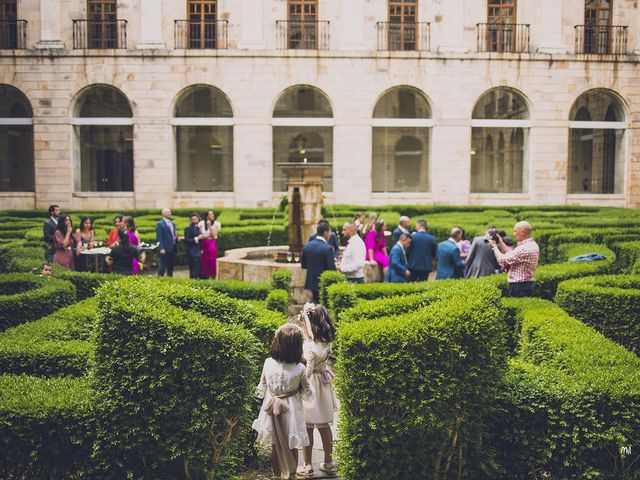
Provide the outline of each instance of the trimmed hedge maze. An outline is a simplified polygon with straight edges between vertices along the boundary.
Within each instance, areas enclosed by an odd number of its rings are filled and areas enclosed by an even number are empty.
[[[348,480],[391,478],[476,479],[633,479],[640,478],[640,361],[637,356],[640,278],[640,212],[613,208],[402,206],[378,207],[379,214],[393,227],[401,213],[425,219],[438,240],[446,239],[451,225],[463,225],[470,236],[480,235],[489,224],[509,231],[517,220],[531,221],[543,258],[537,273],[536,299],[504,299],[506,276],[415,284],[349,284],[339,272],[328,272],[321,278],[321,298],[329,306],[339,329],[336,344],[341,423],[338,445],[341,474]],[[52,279],[26,273],[43,262],[42,212],[0,212],[0,478],[94,479],[155,478],[232,479],[249,444],[246,432],[257,407],[251,393],[275,328],[285,322],[291,279],[289,271],[276,272],[270,284],[128,277],[56,270]],[[219,242],[220,249],[286,243],[285,214],[268,209],[226,210],[218,213],[223,226]],[[152,240],[158,211],[132,211],[144,240]],[[365,207],[341,205],[323,211],[335,228]],[[95,212],[97,236],[106,236],[114,213]],[[596,262],[569,262],[572,256],[599,252],[607,259]],[[180,231],[186,224],[186,211],[174,211]]]

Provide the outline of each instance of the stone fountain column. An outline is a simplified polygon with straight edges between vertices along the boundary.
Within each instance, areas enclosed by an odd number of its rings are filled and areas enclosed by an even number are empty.
[[[278,163],[277,166],[283,169],[287,176],[289,213],[289,225],[288,229],[289,239],[289,250],[295,254],[299,254],[310,235],[315,232],[317,223],[321,218],[322,188],[322,178],[326,170],[333,165],[326,163]]]

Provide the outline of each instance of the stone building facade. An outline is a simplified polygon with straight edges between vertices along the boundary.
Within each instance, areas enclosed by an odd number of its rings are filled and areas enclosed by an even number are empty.
[[[324,161],[334,165],[325,181],[327,202],[376,205],[396,203],[512,205],[537,204],[571,204],[640,207],[640,12],[636,0],[348,0],[1,0],[0,47],[0,208],[42,208],[52,203],[75,209],[116,209],[200,206],[221,207],[275,206],[282,194],[283,176],[275,164],[282,161]]]

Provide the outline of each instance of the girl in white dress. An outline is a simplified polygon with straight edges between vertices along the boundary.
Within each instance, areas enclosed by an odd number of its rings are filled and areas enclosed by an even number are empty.
[[[334,475],[336,471],[332,456],[332,435],[331,426],[334,420],[334,413],[337,409],[337,403],[331,380],[335,376],[330,367],[330,357],[332,353],[332,342],[335,336],[335,328],[326,309],[323,305],[309,303],[304,306],[301,318],[306,337],[303,348],[303,353],[306,363],[307,376],[314,392],[313,399],[303,401],[306,426],[311,444],[303,450],[304,464],[298,471],[299,476],[304,478],[313,476],[312,457],[314,427],[318,429],[322,441],[324,453],[324,461],[320,465],[320,470],[330,475]]]
[[[309,446],[309,438],[306,427],[302,399],[311,399],[312,392],[304,365],[301,363],[303,350],[303,333],[301,328],[293,324],[285,324],[277,330],[271,346],[270,357],[265,360],[260,383],[257,388],[257,395],[265,398],[259,415],[251,427],[258,432],[258,441],[272,444],[272,466],[275,477],[285,479],[295,479],[298,459],[298,449]]]

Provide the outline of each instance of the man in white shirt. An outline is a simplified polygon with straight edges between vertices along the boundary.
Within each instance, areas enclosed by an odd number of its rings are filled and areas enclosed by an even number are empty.
[[[340,269],[345,275],[348,281],[355,283],[364,283],[364,270],[366,251],[365,243],[357,233],[357,228],[354,222],[344,222],[342,233],[345,239],[347,239],[347,245],[343,253],[342,259],[340,263]]]

